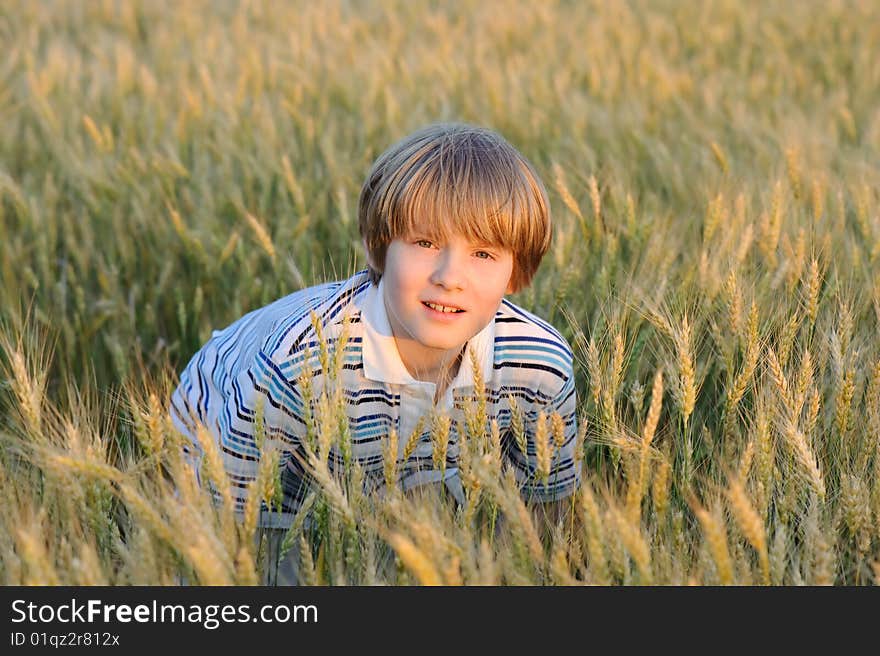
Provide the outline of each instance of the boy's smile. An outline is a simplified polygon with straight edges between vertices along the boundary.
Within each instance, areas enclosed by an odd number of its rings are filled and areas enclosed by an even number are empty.
[[[441,370],[451,365],[459,355],[462,346],[492,320],[505,294],[511,292],[511,275],[513,271],[513,257],[511,251],[498,247],[474,243],[462,235],[452,235],[444,241],[424,235],[393,239],[387,248],[383,276],[384,301],[389,321],[402,362],[416,379],[435,381]]]

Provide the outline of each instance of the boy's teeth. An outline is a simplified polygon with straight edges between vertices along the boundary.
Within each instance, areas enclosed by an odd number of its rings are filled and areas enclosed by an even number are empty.
[[[451,308],[444,306],[426,302],[425,304],[433,309],[446,313],[450,313],[459,312],[455,308]]]

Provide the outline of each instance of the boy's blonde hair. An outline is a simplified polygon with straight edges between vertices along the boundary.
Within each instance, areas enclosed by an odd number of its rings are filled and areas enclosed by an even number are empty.
[[[472,240],[508,249],[513,253],[514,265],[511,283],[515,292],[528,286],[551,242],[550,210],[546,190],[531,164],[500,135],[488,129],[458,123],[442,123],[426,127],[402,139],[379,156],[373,165],[361,190],[358,210],[360,231],[371,261],[369,269],[372,282],[377,283],[382,274],[388,246],[393,239],[418,232],[440,240],[453,232]]]

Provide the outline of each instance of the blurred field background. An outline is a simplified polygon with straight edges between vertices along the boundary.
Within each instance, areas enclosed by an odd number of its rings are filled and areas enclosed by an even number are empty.
[[[585,483],[557,525],[520,501],[485,430],[472,440],[467,508],[456,514],[441,498],[363,498],[355,482],[329,479],[310,501],[315,524],[295,523],[283,545],[297,547],[304,583],[667,584],[877,584],[880,571],[880,9],[875,2],[524,2],[21,2],[0,5],[0,364],[0,580],[5,584],[253,583],[266,568],[266,551],[254,537],[255,506],[236,524],[227,506],[212,508],[206,494],[187,485],[164,409],[174,376],[215,329],[297,288],[346,276],[365,263],[356,227],[357,194],[371,161],[390,143],[430,121],[459,120],[496,128],[537,166],[551,194],[555,242],[532,287],[511,299],[555,323],[575,347]],[[276,493],[269,452],[256,487],[270,506]],[[315,421],[327,441],[337,440],[330,414]],[[207,476],[222,486],[223,473],[207,464]]]

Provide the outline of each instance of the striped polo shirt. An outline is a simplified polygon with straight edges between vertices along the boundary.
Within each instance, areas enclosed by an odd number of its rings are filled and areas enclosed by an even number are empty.
[[[464,498],[458,474],[459,422],[464,426],[464,411],[474,399],[473,354],[480,368],[486,391],[488,417],[498,419],[504,459],[511,465],[525,497],[546,502],[570,495],[580,482],[580,471],[574,460],[576,436],[576,398],[570,345],[551,325],[504,298],[492,321],[467,342],[458,373],[435,405],[435,384],[414,379],[400,359],[385,309],[382,281],[372,285],[365,269],[346,280],[305,288],[248,314],[214,335],[190,360],[171,399],[171,416],[176,428],[190,438],[187,453],[194,463],[200,456],[194,421],[205,425],[219,447],[238,512],[242,512],[249,485],[256,478],[260,454],[255,436],[258,411],[262,413],[265,439],[280,449],[283,496],[281,513],[261,513],[261,526],[287,526],[309,490],[299,454],[303,453],[307,431],[306,400],[300,387],[304,374],[312,380],[311,417],[317,416],[316,398],[325,385],[341,386],[350,437],[350,457],[360,463],[369,490],[384,486],[384,454],[392,427],[398,432],[398,481],[403,489],[443,480],[459,502]],[[564,424],[564,441],[554,452],[549,478],[539,480],[533,432],[541,412],[559,412]],[[319,339],[311,317],[316,314],[324,340],[331,352],[345,334],[339,378],[331,384],[322,368]],[[435,467],[431,417],[444,412],[451,421],[444,469]],[[512,435],[512,398],[524,419],[527,452],[523,453]],[[422,419],[421,429],[409,458],[403,462],[405,444]],[[343,457],[336,445],[330,448],[329,465],[332,470],[343,465]]]

